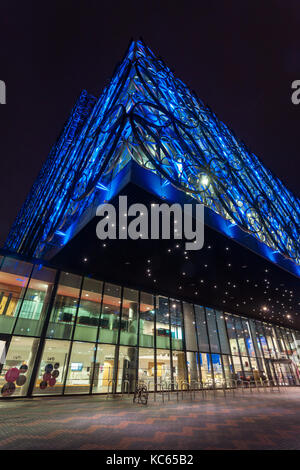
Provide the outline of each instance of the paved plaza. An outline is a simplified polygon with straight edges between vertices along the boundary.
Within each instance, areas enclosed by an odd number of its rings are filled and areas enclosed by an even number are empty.
[[[227,392],[226,397],[220,391],[215,394],[210,390],[204,399],[199,392],[193,400],[187,395],[177,401],[175,395],[163,403],[159,395],[155,403],[152,395],[147,406],[134,404],[130,398],[108,398],[97,396],[58,397],[15,400],[1,400],[0,405],[0,449],[68,449],[91,450],[95,449],[118,450],[144,449],[151,450],[238,449],[244,450],[261,449],[268,450],[273,449],[300,450],[300,388],[290,388],[279,391],[239,391],[234,394]]]

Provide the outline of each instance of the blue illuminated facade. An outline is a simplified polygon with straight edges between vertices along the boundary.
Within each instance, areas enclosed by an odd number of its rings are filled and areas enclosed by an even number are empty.
[[[0,394],[3,398],[53,395],[131,393],[139,381],[145,383],[150,391],[158,393],[181,390],[245,388],[250,390],[265,387],[300,386],[300,300],[299,201],[188,87],[175,77],[168,67],[140,40],[132,42],[108,85],[98,99],[84,91],[80,94],[60,136],[51,151],[8,236],[4,250],[0,250]],[[205,247],[192,255],[172,240],[157,240],[158,244],[139,245],[139,240],[121,246],[122,240],[98,241],[95,231],[95,214],[99,204],[116,199],[121,192],[136,200],[176,202],[180,204],[202,202],[205,207]]]
[[[159,195],[173,189],[202,203],[218,216],[214,222],[222,232],[228,236],[240,238],[254,239],[259,242],[260,254],[277,263],[282,259],[289,264],[290,270],[299,275],[300,253],[299,242],[300,202],[284,185],[234,134],[181,80],[177,79],[161,59],[157,59],[145,44],[141,40],[132,42],[122,62],[98,100],[84,91],[76,103],[61,135],[54,146],[9,234],[5,248],[22,254],[44,258],[52,247],[61,247],[70,240],[91,207],[114,194],[116,176],[131,160],[143,168],[151,181],[156,182],[151,191]]]

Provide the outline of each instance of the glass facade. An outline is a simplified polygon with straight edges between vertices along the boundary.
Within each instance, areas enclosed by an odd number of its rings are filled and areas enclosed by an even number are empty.
[[[282,386],[300,385],[300,332],[210,308],[93,279],[4,256],[0,271],[0,388],[2,397],[81,394],[93,394],[113,392],[129,393],[133,391],[137,381],[143,381],[151,391],[163,389],[186,389],[188,384],[194,387],[217,388],[236,386],[243,381],[261,383],[265,380]]]

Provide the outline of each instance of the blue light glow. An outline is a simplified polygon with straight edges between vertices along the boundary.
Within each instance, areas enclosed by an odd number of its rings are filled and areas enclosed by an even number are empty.
[[[60,236],[65,237],[66,235],[67,234],[58,230],[56,230],[55,233],[56,234]]]
[[[124,59],[98,100],[84,92],[80,96],[60,137],[52,150],[10,232],[5,247],[24,254],[42,257],[55,242],[54,234],[68,233],[63,242],[70,239],[81,216],[94,202],[99,189],[107,192],[107,201],[116,190],[115,178],[129,161],[133,160],[149,171],[161,176],[162,183],[152,188],[153,192],[163,199],[168,198],[172,187],[184,192],[223,217],[231,225],[223,227],[226,233],[233,237],[237,226],[273,250],[273,254],[266,250],[266,255],[269,260],[278,252],[296,264],[300,265],[300,244],[299,240],[300,212],[300,202],[283,184],[234,134],[230,129],[183,84],[160,59],[156,58],[147,46],[140,40],[131,44]]]
[[[108,188],[101,183],[98,183],[96,186],[97,189],[99,189],[103,190],[108,191]]]

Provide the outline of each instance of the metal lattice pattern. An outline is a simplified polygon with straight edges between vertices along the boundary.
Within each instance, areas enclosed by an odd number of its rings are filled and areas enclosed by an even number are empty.
[[[104,178],[111,178],[132,158],[142,166],[161,175],[163,182],[167,181],[198,200],[275,250],[300,264],[299,236],[299,201],[270,170],[266,169],[261,162],[181,81],[175,78],[171,70],[140,41],[132,43],[124,59],[96,104],[86,93],[81,96],[61,137],[48,159],[9,236],[6,247],[29,254],[42,256],[48,243],[55,242],[55,234],[59,230],[65,231],[90,205],[97,191],[96,186]],[[69,138],[69,128],[80,120],[81,126],[73,139]],[[39,224],[39,232],[32,237],[32,223]]]

